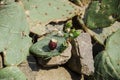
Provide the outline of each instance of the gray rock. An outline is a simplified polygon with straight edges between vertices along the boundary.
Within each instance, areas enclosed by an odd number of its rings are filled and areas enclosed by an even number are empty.
[[[81,33],[81,35],[77,37],[77,38],[72,41],[73,48],[72,51],[72,57],[68,62],[67,64],[70,69],[78,73],[87,75],[91,75],[94,71],[94,63],[93,59],[92,50],[91,38],[89,34],[87,33]]]

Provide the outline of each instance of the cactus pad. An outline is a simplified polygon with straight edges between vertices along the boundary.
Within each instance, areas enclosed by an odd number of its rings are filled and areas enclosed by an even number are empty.
[[[57,56],[57,55],[61,54],[60,49],[61,49],[61,45],[66,41],[64,37],[56,35],[58,34],[56,33],[52,32],[54,33],[49,34],[34,44],[30,47],[30,52],[38,56],[38,57],[42,57],[49,58],[53,56]],[[56,39],[58,41],[57,44],[57,48],[56,49],[51,51],[48,46],[49,42],[51,39]]]
[[[12,67],[8,67],[1,69],[0,70],[0,80],[26,80],[26,78],[24,74],[22,74],[24,73],[20,71],[19,68],[18,68],[15,66],[10,66]]]
[[[120,8],[119,5],[120,1],[118,0],[108,0],[110,1],[106,0],[102,0],[100,4],[99,1],[93,1],[86,12],[86,23],[88,27],[92,29],[97,28],[109,27],[109,26],[117,20],[120,19],[120,14],[119,16],[120,12],[119,13]]]
[[[119,51],[120,47],[120,28],[119,30],[109,37],[106,44],[106,49],[102,52],[97,55],[95,59],[95,74],[96,80],[119,80],[120,78],[120,49]]]
[[[45,1],[41,0],[22,0],[22,2],[26,10],[26,15],[27,13],[29,24],[30,22],[30,27],[32,28],[34,27],[39,29],[39,27],[42,28],[41,26],[45,26],[47,24],[52,21],[53,22],[64,21],[70,18],[71,18],[77,14],[79,14],[78,11],[79,13],[79,8],[67,0],[43,0]],[[31,29],[31,32],[37,33],[36,32]]]
[[[70,18],[75,15],[77,14],[74,12],[78,11],[78,8],[74,7],[76,6],[74,5],[68,1],[66,0],[46,0],[48,1],[44,0],[45,1],[41,0],[28,0],[30,1],[26,0],[26,1],[24,0],[23,1],[26,10],[27,9],[29,11],[29,15],[28,15],[31,20],[32,21],[36,23],[42,24],[49,23],[51,21],[55,21],[64,20]]]
[[[16,65],[20,64],[23,60],[25,60],[29,52],[29,47],[31,43],[31,39],[28,35],[29,33],[29,29],[26,19],[24,12],[24,11],[17,3],[13,2],[14,3],[9,3],[5,5],[1,6],[0,7],[0,39],[1,37],[0,42],[0,51],[3,52],[4,56],[4,61],[5,65]]]

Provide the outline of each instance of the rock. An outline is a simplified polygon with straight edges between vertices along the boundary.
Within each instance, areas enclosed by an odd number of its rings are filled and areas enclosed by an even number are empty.
[[[71,73],[63,67],[56,67],[58,68],[47,69],[43,69],[39,71],[37,75],[35,80],[80,80],[80,76],[75,74],[71,72]]]
[[[94,63],[93,59],[92,50],[91,38],[89,34],[87,33],[81,33],[81,35],[77,37],[77,38],[72,41],[73,48],[72,51],[72,56],[70,60],[69,60],[67,64],[70,69],[80,74],[91,75],[94,71]]]
[[[51,67],[61,65],[66,63],[71,57],[71,49],[72,47],[70,43],[68,47],[68,48],[65,49],[60,55],[52,57],[51,59],[46,59],[46,60],[42,58],[36,58],[38,59],[38,63],[43,66],[46,67]]]

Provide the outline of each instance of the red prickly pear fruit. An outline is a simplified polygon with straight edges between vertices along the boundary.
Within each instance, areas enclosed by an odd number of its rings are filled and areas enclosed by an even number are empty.
[[[56,49],[57,45],[57,40],[53,39],[51,39],[48,46],[49,46],[49,49],[52,50]]]

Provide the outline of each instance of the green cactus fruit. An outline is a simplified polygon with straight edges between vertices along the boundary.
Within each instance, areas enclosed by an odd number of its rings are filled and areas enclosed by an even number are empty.
[[[61,54],[62,50],[61,52],[61,45],[66,41],[64,37],[60,36],[57,36],[59,35],[55,32],[52,33],[47,35],[43,38],[34,44],[30,47],[30,52],[34,54],[38,57],[41,57],[50,58],[54,56],[56,56],[60,54]],[[50,47],[49,49],[49,42],[52,38],[53,39],[57,40],[57,46],[53,51]]]
[[[8,67],[1,69],[0,70],[0,80],[27,80],[26,77],[23,72],[20,71],[18,67],[14,66],[10,66],[12,67]]]
[[[66,28],[71,28],[73,26],[72,21],[73,20],[70,20],[66,22],[65,27]]]
[[[50,22],[52,21],[53,22],[64,21],[70,18],[71,18],[76,15],[79,14],[79,8],[67,0],[43,0],[45,1],[41,0],[22,0],[22,2],[26,10],[26,13],[29,19],[28,19],[30,24],[30,28],[35,28],[30,30],[32,31],[30,32],[36,33],[36,32],[40,27],[41,29],[43,25],[44,26]]]
[[[96,80],[120,80],[120,49],[119,51],[120,47],[120,29],[118,30],[107,39],[106,45],[106,49],[102,52],[98,54],[95,58],[95,76]]]
[[[119,5],[120,1],[118,0],[101,0],[101,3],[98,2],[100,1],[92,1],[92,2],[86,12],[85,19],[85,20],[87,27],[91,29],[100,28],[108,27],[112,24],[117,20],[120,19],[120,10],[119,12],[120,8]]]
[[[25,60],[29,52],[29,47],[31,44],[31,38],[29,36],[29,27],[26,20],[26,15],[25,17],[24,11],[21,6],[14,2],[13,3],[5,4],[7,5],[0,6],[0,52],[3,52],[4,56],[4,61],[5,65],[17,65],[21,63],[21,62]]]

